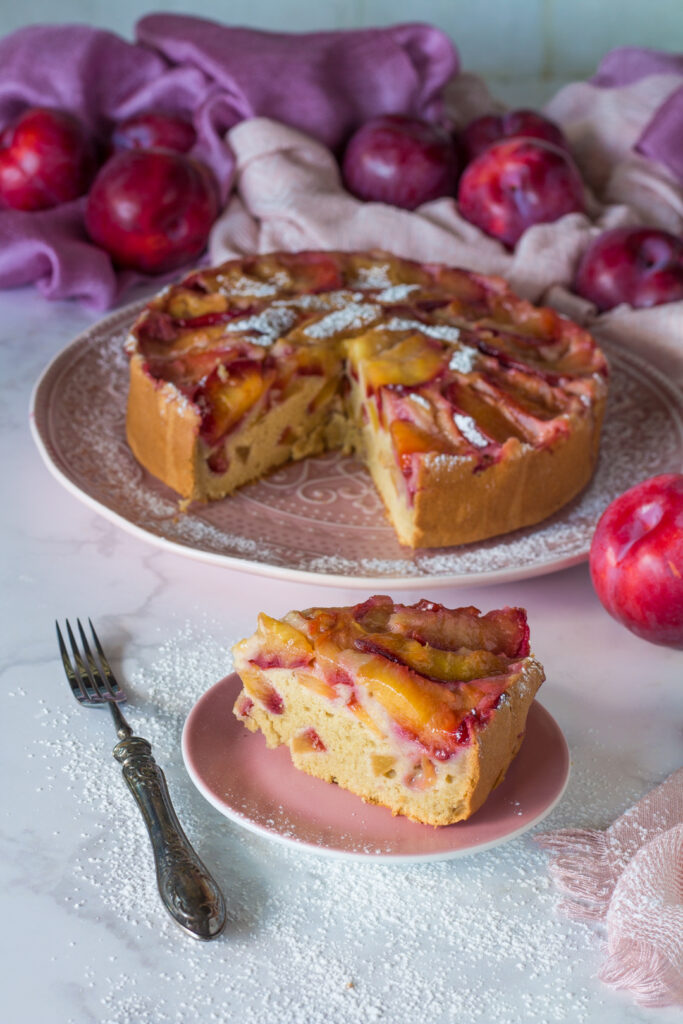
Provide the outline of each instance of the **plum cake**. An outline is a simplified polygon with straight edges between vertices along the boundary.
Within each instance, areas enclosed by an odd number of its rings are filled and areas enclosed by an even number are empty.
[[[261,613],[256,633],[233,647],[235,667],[243,685],[233,711],[250,731],[262,731],[268,747],[288,744],[294,766],[325,781],[333,782],[367,800],[427,825],[447,825],[470,817],[504,777],[523,740],[528,710],[544,677],[542,666],[531,654],[525,610],[507,607],[482,614],[475,606],[452,609],[424,600],[412,605],[395,604],[389,596],[375,596],[356,606],[292,611],[278,619]]]
[[[138,318],[126,343],[131,363],[126,435],[133,453],[146,468],[186,499],[219,499],[288,461],[339,447],[364,459],[401,543],[415,547],[447,546],[477,541],[542,521],[574,497],[587,483],[595,468],[607,389],[607,364],[589,333],[552,310],[534,306],[513,294],[503,280],[443,266],[419,264],[384,253],[300,252],[252,256],[194,272],[156,297]]]

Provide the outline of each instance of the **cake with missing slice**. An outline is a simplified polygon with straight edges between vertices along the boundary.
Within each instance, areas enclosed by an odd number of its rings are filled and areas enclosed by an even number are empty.
[[[187,499],[215,500],[285,463],[336,448],[357,453],[365,462],[400,542],[413,547],[440,547],[474,542],[539,522],[562,507],[586,485],[595,469],[607,389],[607,361],[589,334],[551,309],[536,307],[513,294],[503,280],[444,266],[415,263],[386,253],[301,252],[250,256],[194,273],[161,293],[139,317],[126,344],[131,358],[126,434],[134,455],[151,472]]]
[[[249,730],[263,732],[268,748],[288,744],[295,767],[351,791],[365,800],[428,825],[447,825],[470,817],[500,782],[521,745],[529,708],[544,678],[543,668],[530,652],[529,633],[525,610],[507,607],[482,614],[474,606],[452,609],[424,600],[412,605],[395,604],[389,596],[376,596],[356,606],[293,611],[277,619],[261,613],[256,633],[234,646],[234,663],[243,685],[233,711]]]

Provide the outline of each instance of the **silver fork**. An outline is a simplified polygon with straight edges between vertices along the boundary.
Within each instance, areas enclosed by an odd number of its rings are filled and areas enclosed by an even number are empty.
[[[127,699],[112,671],[93,626],[88,619],[97,656],[93,655],[81,623],[77,620],[83,655],[79,650],[73,631],[67,620],[66,627],[73,657],[72,662],[59,626],[56,622],[59,647],[64,667],[73,695],[80,704],[86,707],[109,707],[120,742],[114,747],[113,755],[121,764],[124,777],[142,813],[151,841],[155,863],[158,888],[164,905],[176,922],[195,938],[212,939],[220,933],[225,923],[226,913],[223,897],[218,886],[191,846],[179,822],[171,802],[164,774],[156,763],[147,740],[134,735],[118,705]]]

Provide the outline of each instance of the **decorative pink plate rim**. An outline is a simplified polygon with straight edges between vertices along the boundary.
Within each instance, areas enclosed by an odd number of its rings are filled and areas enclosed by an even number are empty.
[[[351,522],[347,511],[372,500],[371,491],[339,456],[322,457],[323,472],[321,490],[331,487],[326,472],[339,493],[360,488],[361,498],[335,498],[325,520],[315,521],[321,509],[314,509],[308,520],[299,514],[302,504],[291,490],[292,470],[277,473],[225,500],[178,515],[178,497],[140,468],[127,448],[123,427],[127,371],[121,343],[143,302],[126,306],[83,332],[52,360],[34,387],[30,410],[31,432],[47,468],[67,490],[86,505],[131,534],[162,549],[200,561],[271,578],[349,588],[408,589],[508,582],[547,574],[586,561],[596,520],[610,501],[640,479],[658,472],[679,471],[683,463],[683,396],[663,376],[632,353],[601,342],[616,374],[603,436],[602,454],[594,479],[580,496],[544,523],[481,543],[437,551],[401,549],[381,513],[360,514]],[[83,384],[93,387],[88,399],[101,402],[99,414],[87,419],[75,398]],[[93,480],[112,451],[112,475],[96,486]],[[81,433],[63,429],[73,415],[82,415]],[[103,398],[97,389],[97,373],[112,387]],[[311,465],[309,487],[317,485],[315,460],[304,460]],[[102,422],[115,406],[116,429]],[[231,511],[233,525],[227,529],[220,517]],[[333,519],[340,507],[347,520],[340,525]]]
[[[287,746],[267,750],[263,734],[250,732],[232,715],[232,706],[241,685],[236,673],[217,682],[196,702],[184,725],[181,746],[186,769],[194,785],[211,805],[235,824],[266,838],[323,856],[395,863],[443,860],[478,853],[514,839],[542,821],[562,799],[570,774],[570,752],[559,725],[546,709],[535,700],[530,709],[525,740],[503,781],[473,818],[453,825],[435,828],[392,816],[388,808],[367,804],[353,794],[301,772],[292,765]]]

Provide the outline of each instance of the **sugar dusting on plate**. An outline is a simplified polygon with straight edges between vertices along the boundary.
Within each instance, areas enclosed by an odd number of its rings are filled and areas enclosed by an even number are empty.
[[[592,980],[597,961],[598,929],[559,917],[546,868],[546,856],[527,835],[465,859],[397,867],[386,863],[334,861],[260,838],[221,818],[195,790],[182,765],[180,737],[184,720],[201,693],[231,670],[230,645],[239,637],[223,635],[220,624],[198,621],[169,621],[163,635],[144,636],[146,664],[120,667],[131,697],[129,716],[136,732],[149,739],[166,775],[180,821],[225,891],[230,919],[223,937],[210,944],[198,944],[184,936],[161,908],[146,834],[137,809],[109,752],[115,740],[105,727],[90,729],[88,716],[67,695],[40,702],[31,757],[38,759],[41,781],[35,804],[55,798],[68,806],[63,828],[69,830],[75,855],[62,871],[58,897],[69,924],[83,972],[81,1000],[91,1009],[63,1024],[183,1024],[195,1020],[217,1024],[395,1024],[409,1021],[448,1024],[519,1024],[520,1020],[541,1023],[598,1021],[606,1000],[615,1008],[617,1000]],[[604,778],[622,779],[621,772],[591,763],[599,744],[591,735],[574,755],[574,770],[566,796],[541,828],[601,823],[620,798],[625,805],[639,794],[606,792]],[[25,691],[15,687],[7,699],[26,700],[25,714],[36,712]],[[107,648],[116,637],[114,628],[101,636]],[[55,947],[55,962],[68,955],[64,948]],[[141,636],[145,625],[137,618],[134,627]]]

